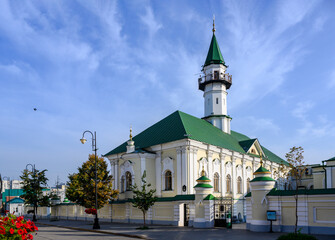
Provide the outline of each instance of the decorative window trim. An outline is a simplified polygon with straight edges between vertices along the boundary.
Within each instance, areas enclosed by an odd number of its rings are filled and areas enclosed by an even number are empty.
[[[221,177],[219,173],[220,172],[215,172],[213,175],[213,191],[215,192],[221,192]],[[215,187],[215,175],[219,176],[218,177],[218,181],[217,185],[218,183],[218,187],[217,191],[214,190],[216,190]]]
[[[204,170],[206,174],[207,178],[208,176],[208,166],[209,162],[208,162],[207,158],[203,157],[199,159],[198,162],[199,163],[198,176],[199,177],[201,176],[202,170]]]
[[[161,179],[162,191],[167,192],[175,191],[174,190],[174,159],[171,158],[171,157],[167,157],[163,159],[162,162],[163,167],[161,175]],[[172,180],[172,189],[170,190],[164,190],[166,189],[165,182],[165,175],[167,171],[169,171],[171,172]]]
[[[121,189],[122,180],[121,182],[122,177],[124,177],[124,187],[123,185],[124,192],[130,191],[126,189],[127,180],[126,179],[126,172],[130,172],[132,177],[132,184],[135,183],[135,178],[134,169],[134,163],[132,161],[128,160],[127,160],[122,164],[120,166],[120,172],[121,170],[120,179],[120,191]]]

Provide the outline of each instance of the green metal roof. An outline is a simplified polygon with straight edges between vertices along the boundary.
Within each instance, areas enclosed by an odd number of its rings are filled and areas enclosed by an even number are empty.
[[[7,196],[14,197],[14,196],[17,197],[21,196],[24,192],[23,189],[5,189],[5,190],[2,194],[2,202],[5,202],[6,200],[6,198]]]
[[[325,162],[330,161],[335,161],[335,157],[333,157],[327,160],[325,160]]]
[[[12,204],[16,203],[21,204],[26,202],[22,199],[18,197],[13,199],[12,199],[6,203],[8,203]]]
[[[209,49],[206,59],[205,64],[204,62],[204,67],[209,65],[212,64],[221,64],[225,65],[224,59],[223,58],[218,44],[216,38],[215,34],[213,32],[213,34]]]
[[[157,202],[161,202],[176,201],[180,201],[195,200],[195,194],[186,194],[184,195],[176,195],[173,197],[161,197],[157,198]],[[126,199],[122,200],[117,200],[110,203],[116,204],[120,204],[128,202],[132,202],[134,200],[132,199]]]
[[[135,143],[136,149],[144,149],[156,145],[179,140],[184,139],[191,139],[224,148],[245,154],[245,151],[239,142],[251,139],[246,136],[237,132],[231,131],[231,135],[226,133],[211,124],[205,120],[198,118],[180,111],[176,111],[138,134],[132,139]],[[278,163],[282,163],[286,164],[288,163],[262,146],[262,148],[265,154],[265,159]],[[105,156],[126,152],[127,141],[104,155]]]
[[[199,187],[202,188],[213,188],[213,186],[209,184],[203,183],[198,183],[198,184],[193,187],[195,188]]]
[[[299,189],[298,191],[298,195],[316,195],[331,194],[335,194],[335,188],[332,188],[328,189]],[[291,196],[296,195],[297,191],[295,190],[278,190],[275,188],[274,188],[266,195],[271,196]]]
[[[269,177],[265,177],[267,176],[263,177],[257,177],[250,181],[250,182],[265,181],[275,181],[273,178]]]
[[[202,181],[210,181],[210,179],[205,176],[202,176],[195,181],[197,181],[201,182]]]
[[[216,199],[215,196],[214,196],[211,194],[207,195],[204,199],[205,200],[215,200]]]
[[[262,166],[261,166],[254,172],[257,173],[272,173],[270,171]]]

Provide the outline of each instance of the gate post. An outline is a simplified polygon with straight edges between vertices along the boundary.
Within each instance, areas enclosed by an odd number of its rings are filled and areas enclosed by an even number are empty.
[[[269,231],[269,223],[267,220],[267,211],[269,207],[268,202],[266,196],[271,189],[274,188],[275,183],[274,179],[270,177],[271,173],[269,170],[265,169],[262,165],[262,160],[261,162],[261,166],[254,172],[255,178],[250,181],[251,189],[251,204],[249,202],[249,206],[251,205],[251,217],[250,222],[248,219],[247,227],[249,230],[259,232],[265,232]]]
[[[195,180],[198,182],[196,186],[194,186],[195,192],[195,217],[193,225],[193,227],[198,228],[210,228],[214,227],[214,220],[213,216],[214,212],[213,203],[214,196],[210,193],[212,193],[212,189],[213,187],[208,183],[210,183],[210,179],[205,176],[205,172],[203,170],[202,175],[199,179]]]

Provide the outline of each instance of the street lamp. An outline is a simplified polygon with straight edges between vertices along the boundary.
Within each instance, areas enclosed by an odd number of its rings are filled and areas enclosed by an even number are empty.
[[[26,171],[28,171],[28,167],[31,166],[32,170],[32,175],[33,173],[32,179],[34,180],[33,185],[33,192],[35,196],[34,203],[33,202],[34,206],[33,217],[33,221],[35,222],[37,221],[36,216],[36,210],[37,202],[37,198],[35,190],[36,186],[36,174],[35,163],[34,165],[30,164],[27,164],[26,167]]]
[[[91,131],[87,130],[83,132],[82,139],[80,139],[80,140],[83,145],[87,141],[84,137],[85,133],[90,133],[92,136],[92,151],[96,152],[95,153],[95,205],[96,213],[93,226],[93,229],[100,229],[99,221],[98,216],[98,205],[97,198],[98,200],[97,189],[97,155],[96,138],[96,133],[94,130],[94,135]]]

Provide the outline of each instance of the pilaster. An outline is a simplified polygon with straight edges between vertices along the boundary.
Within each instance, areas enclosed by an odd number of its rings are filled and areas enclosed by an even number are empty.
[[[181,182],[181,186],[186,186],[186,190],[190,188],[190,186],[187,186],[187,177],[188,173],[187,162],[187,151],[188,151],[186,147],[183,147],[181,151],[181,175],[182,179]],[[182,194],[187,194],[187,191],[181,191]]]
[[[161,151],[157,151],[159,152],[156,152],[156,157],[155,161],[156,167],[155,165],[156,175],[156,194],[159,198],[160,197],[162,192],[161,185],[162,187],[161,178],[162,173],[161,158]]]
[[[176,175],[177,181],[177,194],[181,194],[182,183],[181,179],[182,181],[182,150],[183,149],[180,148],[176,149],[177,155],[176,167],[177,177]]]
[[[223,197],[226,193],[226,187],[225,180],[226,176],[225,165],[225,158],[226,154],[220,154],[221,166],[220,164],[221,168],[221,180],[220,178],[221,184],[221,193]]]

